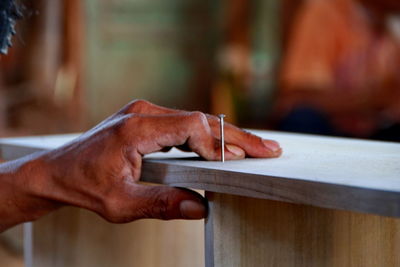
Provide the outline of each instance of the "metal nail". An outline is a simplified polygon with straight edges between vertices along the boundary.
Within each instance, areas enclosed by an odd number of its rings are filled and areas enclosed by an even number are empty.
[[[225,161],[224,150],[225,145],[224,144],[224,121],[225,115],[223,114],[219,114],[218,116],[220,120],[220,133],[221,149],[221,162],[223,162]]]

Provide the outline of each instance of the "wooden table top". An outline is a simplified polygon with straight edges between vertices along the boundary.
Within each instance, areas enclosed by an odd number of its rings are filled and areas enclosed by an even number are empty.
[[[400,144],[396,143],[368,141],[353,139],[328,137],[267,131],[252,131],[262,137],[277,140],[281,145],[284,151],[280,158],[272,159],[248,159],[235,161],[217,162],[202,161],[195,153],[185,153],[174,149],[167,153],[156,153],[146,156],[143,164],[141,181],[193,188],[216,192],[305,204],[321,207],[364,212],[388,216],[400,217]],[[77,134],[65,135],[8,138],[0,139],[0,149],[2,157],[6,159],[13,159],[39,150],[55,148],[75,138]]]

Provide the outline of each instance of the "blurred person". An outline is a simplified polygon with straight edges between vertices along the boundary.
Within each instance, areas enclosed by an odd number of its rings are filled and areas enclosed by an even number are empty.
[[[191,190],[166,186],[149,186],[138,183],[141,171],[142,155],[167,149],[176,146],[186,151],[194,151],[206,160],[220,160],[219,133],[219,121],[217,117],[197,112],[189,112],[161,107],[143,100],[138,100],[130,103],[95,127],[69,143],[57,149],[37,153],[12,161],[0,164],[0,232],[22,222],[35,220],[65,205],[71,205],[88,209],[98,214],[110,222],[123,223],[143,218],[174,219],[201,219],[207,215],[207,206],[203,197]],[[279,144],[271,140],[265,140],[227,123],[225,127],[225,158],[229,160],[241,159],[246,156],[263,158],[277,157],[282,153]],[[0,4],[0,52],[6,53],[12,31],[6,31],[14,22],[16,7],[13,0],[3,0]]]
[[[282,130],[321,134],[346,136],[400,141],[400,47],[399,34],[395,34],[389,23],[394,16],[400,12],[400,0],[308,0],[303,5],[294,21],[287,53],[284,58],[280,79],[282,89],[279,96],[278,109],[280,120],[278,127]]]

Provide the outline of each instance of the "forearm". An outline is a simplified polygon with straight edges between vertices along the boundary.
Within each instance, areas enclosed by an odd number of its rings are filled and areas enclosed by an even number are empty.
[[[0,164],[0,233],[8,228],[20,223],[37,219],[42,216],[55,209],[59,206],[56,202],[45,199],[43,192],[48,189],[44,189],[44,183],[50,174],[45,162],[41,160],[42,153],[35,153],[35,154],[16,160]]]

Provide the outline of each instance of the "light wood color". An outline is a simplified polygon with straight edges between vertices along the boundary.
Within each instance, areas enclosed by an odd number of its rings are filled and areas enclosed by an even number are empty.
[[[157,153],[147,156],[143,163],[141,181],[193,188],[210,191],[210,212],[206,225],[206,266],[213,266],[399,266],[400,236],[399,218],[391,218],[376,215],[400,217],[400,144],[263,131],[255,131],[261,136],[279,141],[284,149],[283,157],[275,159],[248,159],[240,161],[210,162],[199,159],[194,153],[185,153],[174,150],[168,153]],[[64,262],[74,266],[80,266],[79,258],[88,266],[108,266],[111,259],[141,266],[180,266],[195,266],[198,262],[187,250],[197,249],[202,240],[197,234],[200,227],[176,224],[179,229],[171,228],[164,222],[137,222],[126,225],[112,225],[106,223],[96,216],[81,210],[69,209],[57,212],[33,224],[33,260],[41,266],[63,266]],[[17,138],[0,140],[0,150],[2,157],[9,160],[39,150],[55,148],[73,139],[78,135]],[[180,255],[169,258],[184,257],[176,262],[165,260],[164,256],[178,255],[163,249],[169,249],[171,238],[180,239],[185,231],[192,236],[178,242]],[[138,237],[141,242],[134,242],[130,237]],[[139,251],[137,243],[144,244]],[[162,259],[155,263],[153,257]],[[154,253],[148,249],[155,246]]]
[[[278,266],[314,267],[335,266],[339,267],[354,266],[372,267],[383,266],[388,267],[400,266],[400,219],[346,211],[342,211],[288,203],[215,193],[207,193],[210,203],[212,217],[207,220],[206,229],[206,246],[211,249],[206,250],[206,267],[233,266],[247,267]]]
[[[1,233],[0,236],[0,266],[11,267],[24,267],[23,252],[23,238],[22,225],[18,225]]]
[[[170,266],[168,267],[189,266],[200,267],[204,266],[203,221],[187,221],[179,220],[173,221],[141,220],[127,224],[118,225],[108,223],[95,214],[84,210],[70,207],[60,210],[45,217],[34,223],[33,228],[33,267],[71,267],[85,267],[89,266],[104,267],[114,266],[123,267],[140,266],[159,267]]]
[[[156,153],[147,156],[143,163],[141,180],[149,182],[194,188],[214,192],[260,198],[270,199],[329,208],[364,212],[388,216],[400,217],[400,144],[396,143],[367,141],[354,139],[338,138],[264,131],[253,131],[262,137],[276,140],[280,142],[284,151],[282,157],[274,159],[247,159],[238,161],[216,162],[208,162],[200,159],[193,153],[186,153],[175,150],[168,153]],[[0,148],[4,158],[9,159],[26,154],[32,151],[55,148],[76,137],[76,135],[67,135],[63,136],[37,137],[3,139],[0,143]]]

